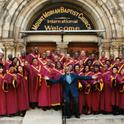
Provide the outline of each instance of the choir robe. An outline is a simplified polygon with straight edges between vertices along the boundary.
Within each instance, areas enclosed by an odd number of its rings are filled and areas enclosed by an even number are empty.
[[[112,104],[112,106],[118,106],[119,105],[118,101],[119,103],[119,92],[117,87],[115,88],[113,88],[112,83],[112,82],[114,78],[117,82],[118,83],[118,78],[117,80],[118,74],[111,74],[110,79],[112,90],[111,94],[112,94],[111,98]],[[119,84],[117,84],[117,85],[118,85]]]
[[[98,60],[103,64],[105,64],[105,61],[108,59],[106,57],[102,57]]]
[[[21,74],[19,73],[17,73],[17,97],[18,107],[19,111],[23,111],[28,109],[29,107],[28,90],[28,87],[27,82],[28,84],[27,79],[27,78]]]
[[[62,95],[61,91],[62,93],[62,88],[60,83],[55,83],[57,84],[51,85],[51,94],[50,92],[51,96],[51,105],[54,106],[62,104],[61,103],[61,96],[62,98],[61,94]],[[54,68],[52,72],[53,74],[53,79],[58,80],[63,73],[63,70],[58,70]]]
[[[103,92],[101,95],[101,100],[100,109],[105,112],[109,113],[113,111],[112,110],[111,98],[112,92],[111,94],[112,90],[110,78],[111,72],[109,71],[105,71],[107,72],[103,72],[102,77],[104,85],[104,86],[102,93]]]
[[[12,61],[8,60],[6,61],[4,67],[5,65],[5,67],[6,72],[9,68],[9,67],[12,63]]]
[[[4,81],[4,86],[5,84],[9,86],[7,86],[8,88],[8,92],[6,92],[5,96],[6,94],[6,104],[7,114],[9,115],[10,114],[14,114],[18,112],[17,99],[17,93],[15,85],[13,85],[13,83],[15,80],[14,81],[14,76],[12,76],[16,74],[12,74],[8,72],[9,73],[5,74]]]
[[[123,87],[123,91],[118,91],[119,93],[119,103],[118,101],[119,105],[119,108],[123,110],[124,110],[124,85]],[[117,79],[119,83],[119,84],[124,83],[124,75],[120,75],[120,73],[117,78]],[[120,90],[122,89],[121,87]]]
[[[100,108],[100,97],[101,93],[97,90],[95,91],[93,91],[92,94],[92,108],[93,112],[99,112]],[[98,82],[102,79],[102,75],[101,72],[97,72],[99,73],[94,73],[94,75],[98,77],[98,78],[92,81],[92,84],[96,83],[94,82]]]
[[[44,66],[43,65],[42,72],[41,72],[43,79],[42,77],[42,82],[39,92],[38,102],[38,106],[43,107],[50,107],[51,105],[51,93],[50,95],[51,91],[49,90],[51,90],[51,86],[47,85],[47,83],[45,79],[43,78],[46,76],[50,78],[52,78],[53,77],[52,72],[53,68],[52,67]]]
[[[0,115],[6,115],[6,104],[5,93],[3,87],[4,83],[3,85],[4,77],[3,75],[0,75]]]
[[[83,61],[83,64],[87,64],[86,63],[89,58],[86,56],[81,56],[80,59],[81,60]]]
[[[32,64],[32,60],[35,58],[39,59],[38,58],[41,56],[39,54],[31,53],[29,55],[28,54],[26,58],[29,63]]]
[[[74,64],[72,59],[64,61],[64,66],[73,65]]]
[[[21,56],[19,57],[18,58],[18,59],[20,63],[21,66],[24,66],[25,61],[28,61],[27,56]]]
[[[84,95],[85,101],[85,105],[90,111],[92,107],[92,94],[91,87],[92,81],[83,81],[84,85]],[[86,73],[84,73],[84,76],[91,76],[94,74],[90,71]]]
[[[41,66],[37,65],[38,66],[30,65],[29,69],[30,67],[29,72],[29,102],[32,103],[37,103],[38,101],[39,87],[40,89],[41,83]]]
[[[44,67],[47,63],[47,59],[38,58],[38,61],[42,68],[43,68],[43,65]]]

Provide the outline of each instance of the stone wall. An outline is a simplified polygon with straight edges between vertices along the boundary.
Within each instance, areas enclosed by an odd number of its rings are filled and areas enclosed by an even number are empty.
[[[6,56],[9,52],[15,55],[18,55],[20,50],[25,48],[25,39],[20,32],[27,29],[27,26],[34,14],[36,12],[40,9],[46,4],[49,3],[49,0],[0,0],[0,46],[4,49]],[[106,31],[103,35],[102,42],[100,47],[100,51],[105,50],[107,51],[107,55],[108,55],[114,51],[116,53],[116,57],[121,51],[121,49],[124,44],[123,45],[124,39],[124,1],[122,0],[76,0],[71,2],[81,6],[83,8],[88,12],[89,12],[93,19],[95,24],[96,24],[97,29],[105,29]],[[65,1],[65,2],[70,0],[62,0]],[[57,1],[53,0],[53,3]]]

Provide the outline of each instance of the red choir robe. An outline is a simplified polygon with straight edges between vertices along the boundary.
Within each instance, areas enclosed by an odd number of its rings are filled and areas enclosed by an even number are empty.
[[[12,61],[8,60],[6,61],[4,67],[5,65],[6,72],[9,68],[9,67],[12,63]]]
[[[83,61],[83,64],[87,64],[86,63],[89,58],[90,57],[85,56],[81,56],[80,59],[81,60]]]
[[[48,67],[46,64],[44,67],[43,65],[42,72],[41,72],[43,79],[42,77],[42,82],[39,92],[38,102],[38,106],[43,107],[50,107],[51,105],[51,96],[50,91],[51,93],[50,89],[51,91],[51,86],[47,85],[47,83],[45,79],[43,78],[46,76],[50,78],[54,77],[53,76],[52,73],[53,67]]]
[[[111,81],[110,80],[111,72],[109,71],[105,71],[107,72],[103,72],[102,77],[104,85],[103,92],[102,90],[103,93],[101,95],[101,100],[100,109],[105,112],[109,113],[112,112],[111,96],[112,94]]]
[[[21,66],[24,66],[25,61],[28,61],[27,56],[21,56],[19,57],[18,58],[18,59],[20,63]]]
[[[118,89],[119,95],[119,103],[118,101],[119,105],[119,108],[123,110],[124,110],[124,75],[119,74],[117,78],[117,79],[119,83],[119,91]]]
[[[0,75],[0,115],[6,115],[6,104],[5,93],[3,88],[4,82],[3,84],[4,78],[4,76],[2,75]]]
[[[6,92],[5,96],[6,94],[6,104],[7,114],[9,115],[10,114],[14,114],[18,112],[17,97],[17,93],[15,83],[16,81],[14,77],[16,76],[14,76],[15,74],[14,73],[12,74],[8,72],[7,73],[6,75],[5,73],[4,81],[4,85],[7,85],[8,92]]]
[[[101,93],[97,88],[96,90],[92,92],[92,108],[93,112],[96,112],[94,113],[99,112],[100,108],[100,97]],[[99,73],[94,73],[94,75],[98,77],[98,78],[92,81],[92,85],[95,85],[97,83],[101,84],[102,82],[102,76],[101,72],[97,72]]]
[[[19,73],[17,73],[17,97],[18,107],[19,111],[23,111],[29,109],[29,105],[28,92],[28,87],[27,82],[28,84],[27,79],[28,78]]]
[[[43,65],[44,67],[47,63],[47,59],[38,58],[38,62],[41,66],[43,69]]]
[[[30,53],[29,56],[28,54],[26,58],[29,63],[32,64],[32,62],[33,58],[37,58],[37,60],[40,56],[40,54]]]
[[[68,60],[64,61],[64,66],[67,66],[72,64],[73,66],[73,59]]]
[[[79,60],[77,59],[73,59],[73,65],[79,64]]]
[[[99,59],[100,63],[105,64],[105,63],[107,59],[106,57],[102,57]]]
[[[60,54],[59,56],[60,60],[60,62],[62,62],[63,64],[65,56],[64,54]]]
[[[112,106],[118,106],[119,105],[118,101],[119,103],[119,94],[117,86],[118,84],[118,78],[117,80],[118,74],[111,74],[110,79],[112,90],[111,94],[112,93],[111,99],[112,103]],[[113,80],[117,81],[116,82],[116,86],[113,87]]]
[[[60,83],[59,82],[53,85],[51,85],[51,94],[50,92],[51,96],[51,105],[54,106],[62,104],[61,103],[61,96],[62,98],[61,94],[62,95],[61,91],[62,93],[62,88]],[[53,72],[53,78],[57,80],[58,80],[63,73],[63,70],[59,70],[55,68],[54,67],[52,74]]]
[[[30,65],[29,74],[29,102],[32,103],[37,103],[38,101],[39,87],[40,89],[41,83],[41,66],[39,65],[34,66],[36,65]]]
[[[84,85],[84,93],[85,101],[85,105],[88,109],[89,110],[91,111],[92,105],[92,94],[91,87],[92,81],[83,81]],[[91,76],[94,74],[90,71],[86,73],[84,73],[84,76]]]

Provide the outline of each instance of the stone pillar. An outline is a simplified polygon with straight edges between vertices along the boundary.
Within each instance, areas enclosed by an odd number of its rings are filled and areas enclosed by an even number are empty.
[[[108,59],[110,55],[110,48],[111,44],[110,46],[110,40],[109,39],[105,40],[104,38],[103,43],[103,51],[105,51],[105,54]]]
[[[16,57],[20,56],[20,54],[21,50],[25,50],[25,44],[22,42],[16,42],[15,45],[15,49],[16,47],[15,51],[16,55],[15,53]]]
[[[60,42],[55,43],[57,44],[57,48],[60,48],[63,53],[67,53],[68,43],[69,42],[62,42],[64,43]]]
[[[9,41],[11,42],[7,42],[3,43],[4,48],[5,52],[5,61],[7,58],[8,54],[13,54],[11,55],[15,56],[15,48],[13,42]]]

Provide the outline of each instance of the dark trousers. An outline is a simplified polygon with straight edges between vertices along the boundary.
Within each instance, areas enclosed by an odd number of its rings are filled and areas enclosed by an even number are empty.
[[[64,106],[64,113],[65,111],[64,115],[69,116],[71,116],[72,112],[71,114],[71,102],[73,106],[72,107],[73,113],[75,116],[79,115],[79,110],[78,97],[77,96],[75,97],[71,95],[69,95],[65,97],[64,100],[65,105]]]

